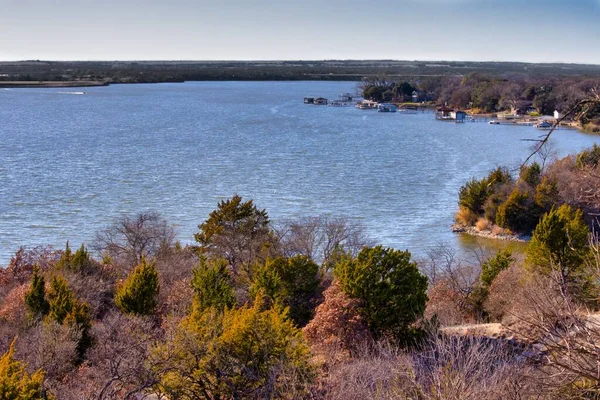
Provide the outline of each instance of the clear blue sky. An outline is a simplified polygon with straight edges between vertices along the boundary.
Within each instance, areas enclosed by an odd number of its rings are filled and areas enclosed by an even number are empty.
[[[0,0],[0,60],[44,59],[49,60],[231,60],[344,59],[457,60],[600,63],[600,0],[398,0],[376,1],[354,0],[210,0]]]

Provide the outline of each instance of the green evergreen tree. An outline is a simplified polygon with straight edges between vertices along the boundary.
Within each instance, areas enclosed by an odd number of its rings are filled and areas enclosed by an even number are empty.
[[[557,271],[560,275],[560,280],[564,291],[571,289],[578,291],[582,289],[581,285],[586,281],[585,262],[589,254],[589,229],[583,219],[583,214],[580,209],[572,209],[569,205],[564,205],[553,209],[542,217],[535,230],[526,251],[526,265],[534,272],[548,275]]]
[[[71,264],[73,259],[73,255],[69,245],[69,242],[67,240],[65,251],[64,251],[56,265],[56,268],[60,270],[60,269],[65,270],[70,270],[71,268]]]
[[[600,162],[600,146],[595,144],[590,148],[586,149],[577,155],[576,163],[578,167],[582,169],[586,167],[596,168]]]
[[[268,260],[257,272],[251,290],[251,296],[261,290],[277,304],[289,308],[288,315],[298,326],[305,326],[312,317],[314,309],[313,301],[320,283],[319,266],[308,257],[299,255],[290,258],[282,257]]]
[[[253,298],[259,295],[263,295],[277,303],[280,302],[283,296],[283,286],[281,281],[281,277],[278,271],[270,267],[269,262],[260,266],[254,274],[253,281],[249,291],[250,297]]]
[[[482,214],[484,211],[483,207],[489,195],[488,190],[488,185],[486,180],[478,180],[473,178],[460,188],[459,195],[459,205],[478,215]]]
[[[200,245],[200,253],[217,258],[225,258],[234,269],[234,273],[238,272],[239,266],[252,264],[261,254],[265,247],[274,241],[269,225],[269,220],[267,211],[258,209],[251,200],[243,202],[241,196],[235,195],[229,200],[221,201],[218,205],[217,209],[211,212],[208,219],[199,226],[200,231],[194,235],[195,239]]]
[[[92,338],[90,334],[91,322],[89,307],[86,303],[80,301],[69,287],[65,279],[60,276],[53,276],[48,293],[49,311],[47,318],[54,320],[58,323],[76,327],[80,332],[80,337],[78,341],[77,348],[80,361],[82,360],[85,353],[92,343]]]
[[[44,374],[41,369],[30,375],[26,372],[26,365],[19,361],[14,359],[14,345],[16,340],[13,340],[7,353],[0,357],[0,399],[5,400],[53,400],[54,397],[45,393],[42,386],[44,378]]]
[[[559,204],[560,198],[557,182],[553,179],[547,177],[543,177],[541,181],[536,188],[534,199],[536,204],[538,208],[544,212],[547,212],[551,210],[553,206]]]
[[[49,304],[45,295],[45,280],[38,267],[36,265],[33,272],[30,289],[25,295],[25,303],[29,312],[34,319],[40,318],[48,314],[49,310]]]
[[[236,299],[233,281],[231,274],[228,270],[228,263],[224,260],[208,260],[202,256],[200,263],[193,271],[193,277],[191,283],[193,289],[195,293],[194,306],[198,311],[202,311],[210,307],[220,310],[233,307],[236,303]]]
[[[170,399],[192,400],[199,399],[275,399],[309,398],[308,389],[314,377],[314,370],[310,360],[310,351],[299,328],[295,327],[282,311],[275,308],[265,308],[260,299],[256,299],[252,306],[246,305],[240,308],[226,308],[220,311],[210,306],[201,312],[196,311],[182,321],[175,333],[167,342],[154,348],[155,357],[164,358],[164,363],[157,364],[162,369],[158,372],[161,379],[159,389]],[[165,366],[169,372],[164,374]]]
[[[128,313],[140,315],[152,315],[157,305],[157,299],[159,291],[159,279],[154,262],[148,263],[143,256],[141,263],[132,271],[124,282],[117,287],[115,298],[115,303],[124,313]]]
[[[77,272],[88,272],[93,264],[93,262],[88,252],[85,247],[83,243],[78,250],[74,254],[70,264],[70,269]]]
[[[427,297],[427,277],[420,273],[416,262],[411,261],[411,254],[407,251],[399,251],[378,246],[373,248],[365,247],[356,258],[343,261],[335,267],[334,273],[338,280],[343,291],[349,296],[361,300],[360,310],[375,338],[385,336],[394,338],[400,344],[410,344],[418,333],[412,326],[424,313]]]
[[[516,260],[512,257],[512,253],[508,250],[501,250],[494,256],[484,262],[481,267],[481,275],[480,280],[484,287],[489,287],[498,274],[502,271],[508,268]]]
[[[542,172],[541,167],[537,162],[533,162],[530,166],[525,165],[521,167],[519,178],[524,182],[534,188],[540,183],[541,173]]]
[[[503,228],[507,228],[513,231],[523,233],[529,233],[535,226],[539,217],[539,210],[530,197],[528,193],[519,191],[516,187],[504,203],[499,206],[496,213],[496,223]]]

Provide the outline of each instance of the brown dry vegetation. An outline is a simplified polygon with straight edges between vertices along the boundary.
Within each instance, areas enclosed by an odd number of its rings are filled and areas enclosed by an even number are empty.
[[[317,218],[291,221],[274,230],[266,223],[259,237],[235,224],[237,231],[226,231],[215,223],[211,227],[213,235],[226,235],[225,240],[203,242],[204,247],[181,247],[172,241],[173,233],[166,222],[154,214],[119,222],[143,221],[135,230],[136,241],[127,242],[110,233],[111,240],[96,247],[104,256],[102,262],[92,259],[64,261],[69,252],[49,249],[20,250],[0,276],[0,352],[5,352],[16,336],[16,355],[32,372],[41,368],[45,374],[44,389],[61,399],[136,399],[155,394],[166,399],[278,398],[283,399],[537,399],[594,398],[600,391],[600,319],[597,315],[600,274],[600,243],[592,236],[582,259],[575,257],[577,274],[569,275],[556,259],[544,267],[504,250],[497,254],[481,250],[462,260],[444,245],[431,251],[418,267],[429,279],[427,308],[403,329],[414,334],[410,342],[393,341],[394,335],[373,331],[372,314],[364,313],[368,298],[351,296],[349,275],[337,275],[346,268],[366,268],[366,264],[355,264],[361,247],[370,243],[360,228],[343,219]],[[139,259],[152,259],[161,289],[147,316],[124,312],[115,305],[115,289]],[[57,284],[52,278],[61,276],[71,293],[63,302],[83,305],[77,309],[89,318],[89,324],[71,309],[63,320],[35,314],[25,299],[33,291],[32,276],[35,272],[46,279],[45,289]],[[565,159],[551,168],[566,195],[589,210],[596,205],[589,181],[597,169],[578,169],[576,159]],[[225,248],[215,248],[215,243],[244,243],[256,250],[268,243],[268,254],[278,254],[279,260],[312,258],[320,263],[317,273],[298,281],[285,274],[285,268],[313,265],[264,262],[265,251],[233,248],[243,255],[256,254],[249,264],[233,253],[231,263],[209,258]],[[289,305],[305,307],[311,321],[301,330],[291,321]],[[380,288],[369,286],[368,295],[377,292],[383,308],[395,306]],[[80,344],[85,334],[92,338],[82,357]],[[292,296],[308,300],[300,304],[288,301]],[[311,292],[294,293],[301,285]],[[279,265],[281,273],[266,267]],[[388,254],[382,248],[373,254]],[[411,301],[406,296],[396,302]]]

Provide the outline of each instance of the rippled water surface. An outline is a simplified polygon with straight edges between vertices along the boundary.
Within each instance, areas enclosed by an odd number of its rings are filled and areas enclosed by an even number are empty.
[[[452,124],[435,121],[432,114],[401,115],[302,104],[302,98],[309,95],[336,98],[341,92],[355,91],[355,82],[199,82],[182,84],[124,85],[85,89],[86,95],[70,94],[61,89],[26,89],[0,90],[0,265],[5,265],[17,247],[50,244],[61,248],[66,241],[90,243],[98,229],[105,227],[122,214],[155,209],[176,226],[182,243],[191,242],[193,234],[219,200],[237,193],[254,200],[259,207],[266,208],[273,220],[316,215],[344,215],[363,223],[370,235],[381,244],[420,253],[442,241],[458,248],[463,245],[458,236],[450,232],[459,187],[471,176],[481,177],[498,164],[514,166],[528,155],[531,144],[522,140],[540,135],[533,127],[494,126],[483,123]],[[565,130],[555,132],[553,142],[560,155],[573,153],[600,141],[598,137]]]

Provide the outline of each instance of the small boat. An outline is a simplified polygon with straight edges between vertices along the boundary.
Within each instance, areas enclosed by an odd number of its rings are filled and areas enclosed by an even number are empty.
[[[363,110],[365,110],[376,109],[378,104],[377,102],[368,100],[364,100],[356,104],[356,108]]]
[[[489,124],[496,125],[500,125],[500,122],[496,120],[492,120],[488,122]]]
[[[541,129],[545,130],[550,129],[553,127],[553,124],[550,122],[544,120],[539,122],[535,125],[534,125],[536,129]]]
[[[383,103],[384,104],[379,104],[377,108],[378,112],[389,112],[393,113],[397,112],[397,109],[395,105],[391,104],[387,104]]]

